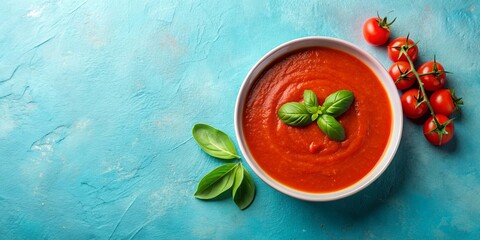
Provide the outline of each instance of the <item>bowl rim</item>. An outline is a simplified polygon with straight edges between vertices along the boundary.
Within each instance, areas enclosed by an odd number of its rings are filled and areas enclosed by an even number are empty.
[[[380,62],[369,53],[352,43],[338,38],[318,36],[311,36],[296,39],[286,42],[274,48],[267,53],[250,69],[243,82],[238,93],[235,106],[234,119],[234,125],[237,141],[240,149],[247,163],[254,172],[258,176],[271,187],[285,194],[295,198],[310,201],[332,201],[350,196],[362,190],[379,178],[392,161],[398,148],[400,142],[403,129],[403,114],[401,106],[400,99],[397,89],[389,74]],[[270,176],[256,163],[249,150],[244,138],[242,121],[244,106],[250,91],[258,77],[262,72],[276,60],[289,53],[309,47],[327,47],[336,49],[347,53],[357,58],[370,68],[380,81],[387,93],[392,111],[392,121],[391,132],[387,146],[381,158],[368,174],[349,187],[332,192],[318,193],[314,193],[306,192],[292,188],[282,184]]]

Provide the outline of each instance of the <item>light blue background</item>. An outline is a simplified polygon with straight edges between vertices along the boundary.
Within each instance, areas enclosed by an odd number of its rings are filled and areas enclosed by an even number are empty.
[[[28,1],[4,0],[0,4],[0,233],[2,239],[353,239],[474,239],[480,237],[480,142],[477,135],[480,130],[480,112],[478,108],[480,39],[480,4],[476,1],[379,1],[369,2],[348,0],[328,1],[145,1],[93,1]],[[383,176],[367,189],[350,198],[334,202],[314,203],[297,200],[275,191],[254,175],[258,195],[250,208],[241,212],[230,199],[208,202],[196,200],[193,195],[200,177],[222,163],[202,152],[191,137],[191,127],[198,122],[207,123],[224,131],[234,138],[233,115],[236,95],[246,74],[261,56],[281,43],[303,36],[324,36],[337,37],[354,43],[371,53],[387,68],[391,65],[384,47],[371,47],[363,40],[361,29],[364,20],[378,12],[399,17],[391,29],[393,37],[407,35],[419,42],[420,56],[419,63],[432,59],[434,54],[447,70],[455,73],[448,75],[448,82],[465,101],[462,114],[456,122],[456,138],[447,146],[438,149],[425,141],[419,124],[406,120],[402,142],[394,161]]]

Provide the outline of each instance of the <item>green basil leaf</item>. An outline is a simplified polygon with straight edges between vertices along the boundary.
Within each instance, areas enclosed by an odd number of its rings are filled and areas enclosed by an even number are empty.
[[[318,113],[314,113],[311,117],[311,120],[314,121],[318,118],[319,114]]]
[[[198,144],[205,152],[211,156],[222,159],[229,159],[240,158],[237,154],[235,147],[233,143],[229,137],[223,132],[208,125],[204,124],[195,124],[192,130],[192,134],[194,138]]]
[[[243,166],[242,167],[238,167],[236,168],[234,182],[232,191],[232,195],[235,200],[235,198],[236,194],[238,189],[242,183],[244,177],[244,173]]]
[[[304,103],[308,112],[312,114],[316,113],[318,109],[318,101],[317,97],[313,91],[309,90],[305,90],[304,93]]]
[[[339,116],[345,112],[346,111],[347,111],[354,99],[354,96],[352,91],[346,90],[340,90],[328,96],[325,100],[324,105],[323,103],[324,112],[335,117]]]
[[[333,117],[329,115],[325,114],[323,115],[322,115],[318,118],[317,123],[322,132],[323,132],[331,139],[335,141],[343,141],[345,138],[345,134],[343,126]]]
[[[234,182],[236,169],[241,168],[239,163],[227,163],[215,169],[206,175],[202,178],[198,185],[197,190],[194,195],[197,199],[210,199],[214,198],[218,196],[232,187]]]
[[[233,189],[233,199],[237,206],[242,210],[246,209],[253,201],[255,196],[255,186],[252,178],[246,169],[241,165],[237,168],[236,173],[235,181]]]
[[[307,110],[305,105],[298,102],[288,102],[281,106],[278,112],[278,116],[282,121],[288,125],[293,126],[306,126],[312,123],[311,116],[311,115]]]

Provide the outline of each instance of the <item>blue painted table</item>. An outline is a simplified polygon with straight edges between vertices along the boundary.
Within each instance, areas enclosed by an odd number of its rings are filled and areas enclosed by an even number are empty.
[[[480,237],[480,142],[475,134],[480,131],[480,111],[478,107],[480,39],[480,4],[476,1],[377,1],[369,4],[351,0],[329,1],[266,1],[248,0],[231,3],[211,0],[205,1],[27,1],[5,0],[0,3],[0,185],[0,235],[2,239],[310,239],[425,239],[474,239]],[[385,14],[393,10],[389,15],[399,17],[393,26],[393,37],[408,34],[420,43],[420,63],[432,59],[434,55],[452,74],[448,76],[449,83],[465,101],[462,115],[456,122],[456,134],[453,142],[442,148],[433,147],[424,140],[420,125],[407,120],[398,154],[384,175],[371,186],[352,197],[334,202],[314,203],[293,199],[272,189],[254,175],[258,195],[249,209],[240,212],[230,199],[211,202],[200,201],[192,197],[198,182],[203,175],[221,163],[202,152],[191,137],[191,127],[198,122],[205,122],[223,130],[234,138],[233,115],[236,96],[244,77],[258,59],[275,46],[298,37],[318,35],[342,38],[368,50],[388,68],[390,64],[384,47],[373,47],[365,44],[360,30],[364,20],[378,12]]]

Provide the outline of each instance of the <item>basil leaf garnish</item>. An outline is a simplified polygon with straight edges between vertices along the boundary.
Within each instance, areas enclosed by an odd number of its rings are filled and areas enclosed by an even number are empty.
[[[242,210],[246,208],[253,202],[255,195],[255,186],[252,178],[246,169],[241,164],[236,171],[235,182],[233,188],[233,199],[237,206]]]
[[[339,116],[348,110],[354,99],[353,92],[348,90],[340,90],[329,95],[325,100],[323,106],[318,105],[318,100],[314,92],[310,90],[304,90],[304,99],[303,104],[298,102],[289,102],[281,106],[278,112],[279,118],[285,123],[291,126],[306,126],[316,120],[320,129],[331,139],[337,141],[343,141],[345,138],[345,132],[343,126],[334,118]]]
[[[203,177],[199,183],[197,190],[194,196],[199,199],[210,199],[214,198],[218,196],[232,187],[235,179],[235,174],[237,167],[238,169],[241,163],[227,163],[215,169]]]
[[[317,123],[322,132],[323,132],[331,139],[337,141],[343,141],[345,138],[345,134],[343,126],[337,121],[334,117],[327,114],[323,114],[318,118]]]
[[[236,150],[234,145],[228,136],[223,132],[208,125],[204,124],[195,124],[192,130],[192,134],[194,138],[198,144],[205,152],[211,156],[222,159],[231,159],[240,158],[237,154]]]
[[[317,97],[313,91],[309,90],[305,90],[304,93],[304,105],[305,105],[307,110],[310,114],[314,114],[317,113],[318,109],[318,101]]]
[[[331,115],[334,117],[340,116],[342,114],[346,111],[347,111],[353,101],[354,97],[353,92],[352,92],[348,90],[341,90],[336,92],[335,92],[327,97],[323,105],[323,112],[327,114]]]
[[[306,126],[312,123],[311,114],[307,110],[306,106],[304,104],[297,102],[288,102],[281,106],[278,112],[278,116],[282,121],[288,125],[293,126]]]

